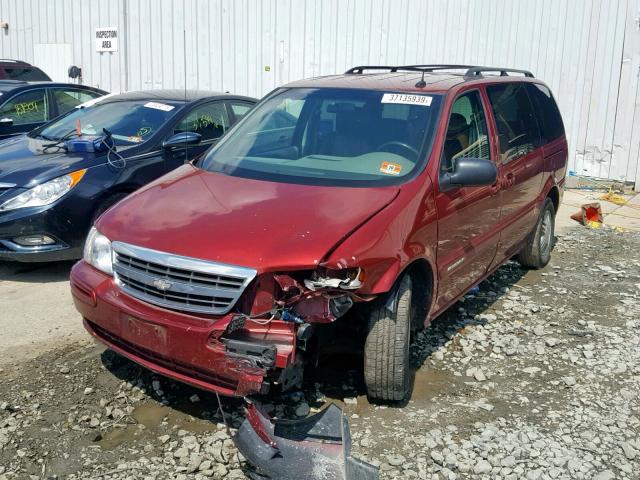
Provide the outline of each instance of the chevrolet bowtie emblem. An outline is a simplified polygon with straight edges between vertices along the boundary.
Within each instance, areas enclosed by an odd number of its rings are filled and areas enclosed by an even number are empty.
[[[172,285],[172,283],[168,280],[161,278],[163,279],[156,279],[153,281],[153,285],[159,290],[164,291],[168,290]]]

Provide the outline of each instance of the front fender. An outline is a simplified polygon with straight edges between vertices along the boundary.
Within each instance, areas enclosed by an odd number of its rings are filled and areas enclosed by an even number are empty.
[[[427,261],[432,270],[435,263],[435,251],[437,243],[437,216],[431,182],[424,176],[404,185],[395,200],[344,240],[325,260],[322,265],[332,268],[348,268],[359,267],[363,269],[366,275],[363,287],[357,292],[363,294],[377,294],[388,292],[405,269],[418,260]]]

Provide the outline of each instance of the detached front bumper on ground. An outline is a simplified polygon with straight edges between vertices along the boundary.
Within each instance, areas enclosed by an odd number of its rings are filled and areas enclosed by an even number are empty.
[[[246,418],[240,427],[234,440],[237,447],[247,460],[259,470],[251,475],[255,480],[265,479],[292,480],[378,480],[378,468],[351,457],[351,438],[348,421],[343,414],[341,409],[333,404],[315,415],[299,420],[280,420],[272,423],[259,405],[248,400]]]

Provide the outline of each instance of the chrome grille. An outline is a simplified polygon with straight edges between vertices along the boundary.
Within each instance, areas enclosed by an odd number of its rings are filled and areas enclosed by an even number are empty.
[[[213,314],[226,314],[233,306],[256,274],[256,270],[252,269],[196,259],[148,249],[120,242],[113,242],[114,258],[114,277],[120,288],[129,295],[144,301],[172,309],[193,312]]]

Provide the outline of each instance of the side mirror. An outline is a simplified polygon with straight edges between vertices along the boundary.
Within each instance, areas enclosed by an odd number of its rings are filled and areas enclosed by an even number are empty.
[[[181,147],[183,148],[186,146],[195,146],[200,144],[202,140],[202,136],[200,134],[193,132],[182,132],[173,135],[167,139],[162,143],[162,147],[166,149],[176,149]]]
[[[13,119],[6,117],[0,119],[0,126],[4,127],[7,126],[12,126],[14,122],[13,123]]]
[[[490,160],[475,158],[459,158],[453,161],[453,171],[440,174],[439,182],[441,191],[446,191],[455,188],[467,186],[478,186],[493,185],[497,179],[497,169],[495,164]]]

